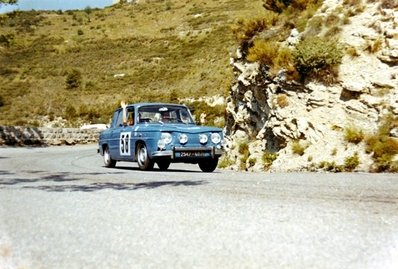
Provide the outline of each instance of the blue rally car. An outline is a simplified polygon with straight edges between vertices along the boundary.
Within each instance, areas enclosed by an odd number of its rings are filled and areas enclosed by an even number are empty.
[[[197,163],[203,172],[212,172],[216,169],[219,157],[223,154],[222,142],[223,138],[222,129],[213,127],[197,126],[193,120],[189,109],[185,106],[176,104],[154,103],[139,103],[137,104],[124,105],[115,111],[113,117],[110,128],[101,132],[99,139],[99,153],[103,156],[104,162],[106,167],[115,167],[117,161],[128,161],[137,162],[140,170],[152,170],[155,162],[160,170],[167,170],[171,162]]]

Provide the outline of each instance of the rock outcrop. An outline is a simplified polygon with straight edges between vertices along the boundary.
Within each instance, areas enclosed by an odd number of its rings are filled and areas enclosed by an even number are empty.
[[[239,50],[231,61],[234,69],[236,80],[231,89],[231,96],[227,99],[226,140],[227,158],[232,169],[245,169],[251,171],[295,171],[316,169],[323,162],[342,164],[352,156],[357,156],[360,162],[355,171],[369,171],[373,162],[371,153],[366,151],[364,141],[357,144],[347,142],[343,132],[348,128],[356,128],[368,134],[375,133],[379,128],[381,118],[388,114],[398,118],[398,9],[379,9],[377,3],[368,3],[363,12],[350,18],[351,22],[343,27],[339,42],[356,50],[357,56],[345,55],[339,68],[339,81],[329,86],[312,80],[303,84],[286,80],[283,70],[277,76],[271,76],[267,66],[246,62]],[[325,13],[342,5],[342,1],[326,1],[321,10]],[[297,43],[298,31],[294,30],[286,43],[291,46]],[[265,165],[265,155],[271,153],[278,157],[270,165]],[[376,42],[380,48],[374,51],[369,51],[369,46]],[[294,145],[302,147],[303,153],[298,154],[294,149]],[[248,144],[248,151],[243,154],[241,144]],[[397,136],[397,132],[395,128],[391,132],[392,137]]]

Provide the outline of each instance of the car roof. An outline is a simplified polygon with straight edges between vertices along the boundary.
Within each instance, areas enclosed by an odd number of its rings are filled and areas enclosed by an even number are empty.
[[[147,106],[152,106],[150,105],[157,106],[177,106],[186,107],[185,105],[173,103],[152,103],[146,102],[142,102],[140,103],[136,103],[128,104],[127,107],[136,106],[136,107]]]
[[[151,106],[151,105],[156,106],[175,106],[186,107],[185,105],[173,103],[168,103],[152,102],[154,103],[148,102],[139,102],[141,103],[137,103],[127,104],[127,107],[134,107]],[[119,110],[123,108],[119,107],[115,110]]]

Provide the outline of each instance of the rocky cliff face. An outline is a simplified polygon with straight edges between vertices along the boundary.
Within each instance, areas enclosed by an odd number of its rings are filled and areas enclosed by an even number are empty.
[[[282,69],[277,76],[270,76],[267,66],[245,61],[239,50],[231,61],[234,69],[236,80],[231,89],[231,95],[227,101],[226,144],[227,152],[224,164],[235,170],[244,169],[251,171],[290,171],[324,169],[334,169],[356,159],[358,165],[354,165],[354,171],[370,171],[374,162],[374,152],[368,151],[365,139],[354,143],[347,138],[347,130],[356,130],[365,136],[377,133],[384,117],[391,117],[395,123],[398,116],[398,8],[380,8],[380,3],[364,3],[363,12],[350,18],[350,23],[343,26],[339,41],[352,52],[345,55],[339,69],[339,81],[329,86],[312,80],[302,83],[287,80]],[[315,16],[325,16],[341,6],[343,1],[326,1]],[[391,126],[388,139],[397,144],[398,131],[397,126]],[[294,45],[300,37],[300,33],[293,29],[289,42]],[[398,159],[396,155],[389,161],[397,163]]]

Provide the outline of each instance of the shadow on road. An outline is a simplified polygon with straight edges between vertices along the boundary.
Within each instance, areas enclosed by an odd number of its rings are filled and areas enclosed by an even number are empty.
[[[0,170],[0,175],[4,175],[10,178],[4,178],[0,179],[0,185],[13,185],[25,183],[48,182],[65,182],[83,180],[82,176],[89,175],[101,175],[104,173],[97,173],[99,172],[91,173],[78,173],[62,172],[51,174],[44,171],[34,171],[32,170],[20,171],[27,174],[26,178],[14,178],[11,176],[16,174],[6,171]],[[123,172],[114,172],[112,173],[106,173],[109,174],[123,174]]]
[[[53,174],[49,174],[44,171],[26,170],[21,172],[26,173],[26,178],[19,177],[15,178],[13,177],[14,173],[10,173],[6,171],[0,170],[0,175],[3,175],[7,177],[0,179],[0,188],[4,188],[6,186],[11,186],[20,184],[24,184],[21,188],[28,189],[35,189],[52,192],[75,192],[79,191],[84,192],[90,192],[109,189],[110,190],[125,190],[129,191],[143,189],[153,189],[165,186],[177,187],[180,186],[196,186],[206,184],[209,182],[201,180],[191,181],[187,180],[175,181],[155,181],[136,183],[99,183],[58,185],[57,184],[51,185],[44,185],[34,184],[34,183],[50,182],[54,183],[65,182],[76,182],[85,180],[84,176],[87,175],[93,176],[103,175],[104,173],[95,172],[91,173],[79,173],[61,172]],[[105,173],[115,175],[125,174],[124,172],[117,171]],[[26,186],[26,184],[33,184],[35,185]]]
[[[86,185],[58,185],[36,186],[26,186],[22,188],[37,189],[50,192],[91,192],[103,190],[119,190],[132,191],[142,189],[153,189],[166,186],[176,187],[181,186],[196,186],[206,184],[209,182],[201,180],[199,181],[156,181],[140,183],[94,183]]]

